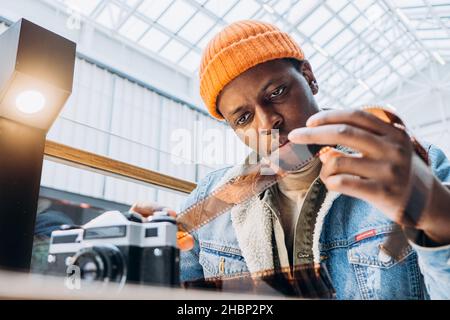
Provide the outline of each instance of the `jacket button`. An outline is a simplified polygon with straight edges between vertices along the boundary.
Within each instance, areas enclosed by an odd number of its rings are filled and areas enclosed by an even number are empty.
[[[301,259],[302,258],[309,258],[310,256],[310,255],[306,253],[298,252],[297,254],[297,258]]]
[[[392,258],[392,257],[382,250],[380,249],[378,254],[378,258],[380,262],[384,263],[388,263],[391,262]]]

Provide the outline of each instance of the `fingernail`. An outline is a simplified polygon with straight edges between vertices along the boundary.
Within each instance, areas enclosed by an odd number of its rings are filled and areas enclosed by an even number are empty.
[[[296,138],[297,138],[303,135],[307,130],[306,128],[299,128],[292,130],[288,135],[288,139],[290,140]]]
[[[325,152],[323,155],[322,153],[319,157],[320,161],[323,163],[325,163],[327,161],[328,157],[328,154],[327,156]]]
[[[169,215],[177,217],[176,216],[177,214],[175,210],[165,207],[161,210],[167,212]]]
[[[177,216],[177,215],[176,211],[172,210],[170,210],[168,211],[169,215],[170,215],[176,218]]]
[[[188,233],[180,231],[178,232],[177,233],[177,244],[178,248],[182,251],[187,251],[191,250],[194,246],[194,240],[193,236]]]

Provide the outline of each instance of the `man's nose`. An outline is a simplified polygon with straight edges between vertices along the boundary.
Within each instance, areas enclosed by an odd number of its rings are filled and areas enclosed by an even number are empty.
[[[258,129],[262,135],[268,135],[272,134],[272,130],[279,129],[283,123],[283,119],[281,115],[271,110],[273,108],[267,107],[265,108],[261,107],[257,109]]]

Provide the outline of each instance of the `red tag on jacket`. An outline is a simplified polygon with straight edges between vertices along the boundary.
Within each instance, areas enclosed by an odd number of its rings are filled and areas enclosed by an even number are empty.
[[[376,235],[376,230],[374,229],[370,230],[369,230],[355,236],[355,240],[358,241],[371,237]]]

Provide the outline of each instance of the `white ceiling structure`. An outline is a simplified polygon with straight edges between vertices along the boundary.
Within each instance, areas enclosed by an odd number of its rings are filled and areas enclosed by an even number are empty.
[[[274,23],[289,33],[298,41],[312,65],[320,85],[319,104],[334,108],[344,108],[370,103],[380,103],[396,109],[402,114],[402,106],[396,96],[402,93],[404,88],[426,85],[427,89],[421,93],[427,97],[431,89],[441,94],[439,105],[434,113],[439,117],[438,122],[444,126],[438,133],[441,140],[445,133],[449,141],[447,113],[450,117],[450,103],[445,99],[450,93],[450,78],[445,76],[450,58],[450,2],[446,0],[331,0],[327,1],[311,0],[40,0],[66,12],[70,12],[116,38],[139,47],[151,56],[156,56],[170,65],[190,73],[195,80],[202,50],[213,35],[228,23],[243,19],[256,19]],[[432,84],[436,81],[436,72],[443,74],[439,87]],[[412,121],[415,128],[421,128],[423,123]],[[437,119],[426,119],[430,124]],[[430,68],[438,71],[429,73]]]

